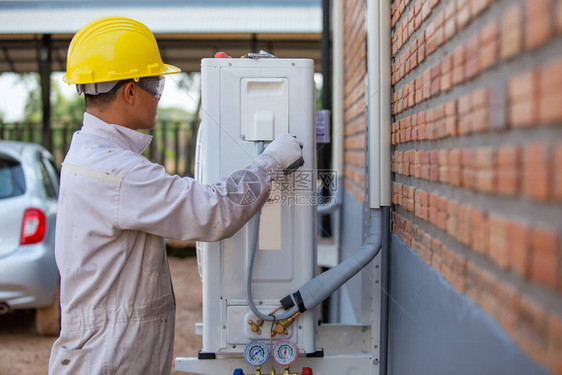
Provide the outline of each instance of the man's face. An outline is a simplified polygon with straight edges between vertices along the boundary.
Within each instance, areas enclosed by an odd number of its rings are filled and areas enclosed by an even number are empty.
[[[138,129],[152,129],[155,127],[156,123],[157,107],[160,99],[156,97],[150,93],[140,87],[137,84],[135,88],[137,92],[139,100],[137,106],[137,115],[138,113],[136,124],[138,124]]]
[[[155,127],[156,122],[157,106],[163,91],[165,80],[164,76],[157,76],[153,77],[146,77],[142,78],[137,82],[135,84],[135,89],[139,98],[138,112],[139,116],[138,124],[138,129],[151,129]]]

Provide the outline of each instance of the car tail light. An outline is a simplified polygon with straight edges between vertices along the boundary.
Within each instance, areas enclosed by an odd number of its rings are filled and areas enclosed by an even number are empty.
[[[39,242],[43,240],[45,234],[46,226],[46,219],[44,214],[41,210],[33,208],[25,210],[24,216],[20,244],[31,244]]]

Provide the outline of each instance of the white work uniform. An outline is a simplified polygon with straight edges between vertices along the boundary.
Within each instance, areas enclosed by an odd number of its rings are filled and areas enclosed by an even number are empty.
[[[216,241],[233,235],[254,215],[267,199],[269,182],[281,163],[268,155],[259,155],[246,168],[252,178],[258,177],[262,186],[255,200],[241,206],[229,198],[229,194],[243,194],[249,184],[239,183],[241,174],[234,183],[225,179],[213,185],[198,184],[194,179],[168,175],[162,166],[151,162],[141,155],[152,137],[121,126],[108,124],[86,112],[82,129],[73,136],[71,147],[63,163],[56,233],[56,260],[61,276],[62,327],[60,336],[53,345],[49,365],[49,374],[109,374],[158,375],[170,373],[172,363],[175,317],[175,302],[165,248],[165,238],[185,240]]]

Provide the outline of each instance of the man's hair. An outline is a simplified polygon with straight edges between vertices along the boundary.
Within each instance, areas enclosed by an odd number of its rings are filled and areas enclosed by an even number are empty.
[[[85,94],[85,99],[86,107],[95,107],[101,110],[103,110],[109,106],[116,98],[116,94],[120,87],[126,83],[132,80],[122,80],[117,83],[109,92],[95,95]]]

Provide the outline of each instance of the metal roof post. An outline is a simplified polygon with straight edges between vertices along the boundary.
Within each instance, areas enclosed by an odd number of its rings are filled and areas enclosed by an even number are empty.
[[[51,34],[44,34],[41,41],[39,60],[39,68],[42,98],[42,145],[51,152],[51,124],[50,122],[51,112],[50,98],[51,84],[50,78],[51,74],[51,63],[52,59],[51,52]]]

